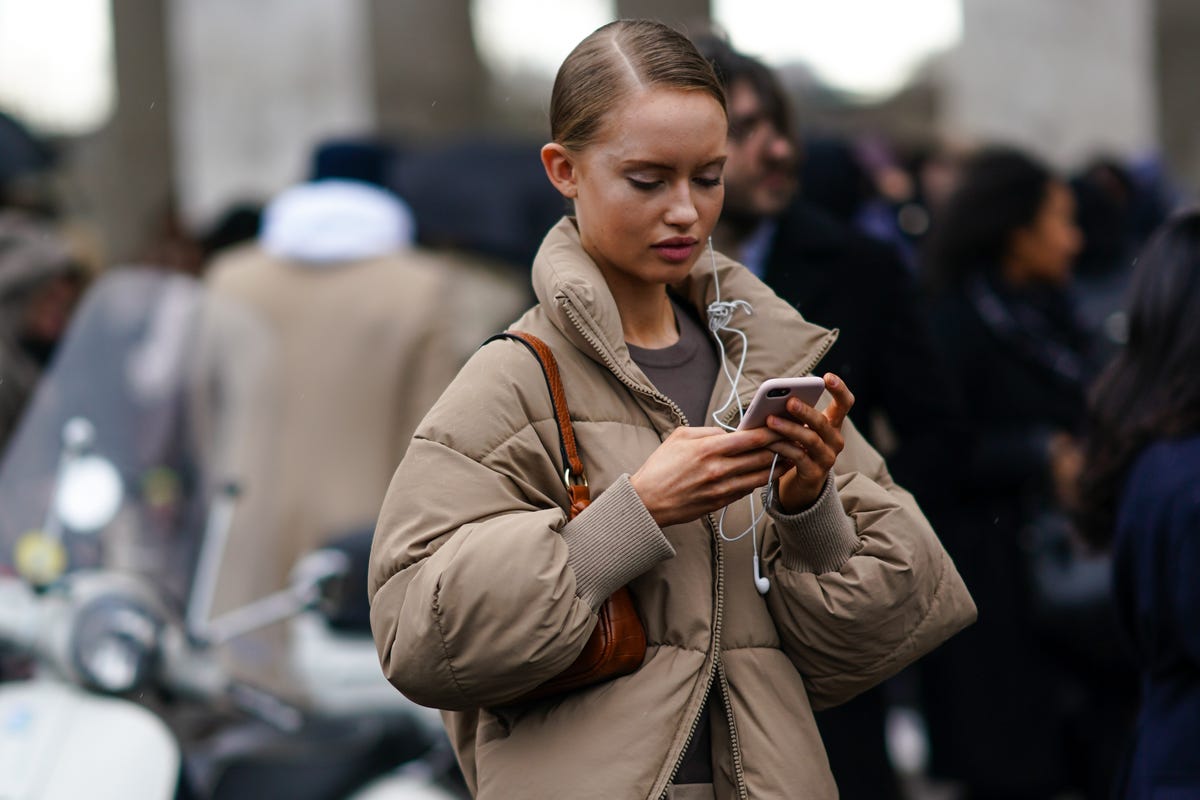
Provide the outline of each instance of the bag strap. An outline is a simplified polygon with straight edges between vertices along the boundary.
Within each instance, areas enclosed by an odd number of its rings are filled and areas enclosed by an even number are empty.
[[[484,344],[497,340],[507,339],[519,342],[532,352],[539,362],[549,391],[559,434],[560,451],[564,468],[563,480],[570,500],[569,518],[573,518],[590,503],[590,493],[583,464],[579,454],[566,400],[565,391],[553,352],[547,344],[536,336],[523,331],[509,330],[488,338]]]

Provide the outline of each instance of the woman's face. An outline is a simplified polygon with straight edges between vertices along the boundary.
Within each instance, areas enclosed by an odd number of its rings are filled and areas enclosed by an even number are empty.
[[[1064,286],[1070,278],[1072,265],[1082,246],[1082,235],[1075,223],[1075,201],[1068,187],[1059,181],[1052,181],[1048,186],[1041,208],[1032,222],[1014,233],[1010,250],[1009,276],[1018,283],[1037,283]]]
[[[722,174],[726,156],[727,119],[721,105],[706,92],[661,88],[638,89],[607,114],[596,139],[580,151],[569,151],[554,142],[543,149],[543,160],[552,182],[567,197],[573,199],[583,248],[600,268],[614,292],[675,283],[685,276],[700,257],[721,211],[724,194]]]

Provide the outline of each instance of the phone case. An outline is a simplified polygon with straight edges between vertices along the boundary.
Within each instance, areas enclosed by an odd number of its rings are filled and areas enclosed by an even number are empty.
[[[759,386],[737,429],[745,430],[763,426],[768,416],[772,414],[783,415],[786,403],[790,397],[795,396],[808,405],[813,406],[818,402],[825,389],[823,378],[814,376],[792,378],[778,378],[768,379]]]

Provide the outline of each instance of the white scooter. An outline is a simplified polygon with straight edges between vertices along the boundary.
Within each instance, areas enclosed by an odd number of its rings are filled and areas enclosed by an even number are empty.
[[[370,637],[334,628],[328,610],[338,588],[358,566],[345,550],[333,548],[312,553],[298,564],[287,589],[215,618],[210,615],[223,534],[238,492],[223,486],[211,500],[197,499],[197,457],[179,445],[188,346],[205,295],[195,280],[148,270],[123,270],[105,277],[90,292],[0,464],[0,656],[15,654],[29,664],[28,676],[0,683],[0,800],[267,798],[450,800],[466,796],[437,714],[408,702],[383,679]],[[221,656],[222,647],[250,632],[282,620],[293,628],[290,666],[308,689],[302,709],[231,677]]]
[[[36,674],[27,680],[0,685],[0,797],[40,800],[86,796],[91,798],[254,797],[336,797],[444,800],[458,796],[447,788],[437,788],[438,773],[452,766],[437,721],[386,696],[389,711],[376,706],[369,714],[356,707],[372,690],[358,659],[351,654],[352,669],[330,670],[333,686],[359,694],[356,702],[333,696],[328,705],[341,707],[342,713],[299,711],[264,693],[228,678],[212,648],[189,637],[152,588],[138,577],[105,571],[74,572],[40,593],[18,577],[0,577],[0,641],[37,658]],[[187,764],[176,734],[143,700],[156,697],[243,712],[253,721],[226,731],[188,754]],[[337,553],[318,553],[303,565],[312,575],[298,576],[291,590],[296,602],[308,604],[337,568]],[[312,648],[325,633],[314,633],[307,643]],[[408,767],[388,774],[397,763]]]
[[[0,797],[26,800],[206,797],[220,798],[265,797],[443,800],[462,796],[453,791],[452,757],[443,742],[439,722],[415,707],[407,707],[391,687],[372,686],[359,656],[348,648],[337,655],[336,635],[316,630],[317,619],[310,617],[304,646],[321,652],[308,671],[311,679],[324,670],[334,691],[326,695],[327,711],[299,710],[227,676],[213,647],[190,636],[151,585],[136,576],[99,570],[71,573],[40,593],[19,577],[0,577],[0,642],[36,658],[35,674],[27,680],[0,684]],[[185,753],[176,734],[151,707],[169,696],[173,704],[186,703],[232,715],[242,712],[248,721],[228,728]],[[296,606],[312,606],[323,583],[339,574],[339,553],[320,551],[303,562],[289,592]],[[359,706],[372,694],[385,703],[367,712]],[[333,652],[319,644],[322,640],[336,642]],[[271,605],[282,609],[283,598],[274,598]]]

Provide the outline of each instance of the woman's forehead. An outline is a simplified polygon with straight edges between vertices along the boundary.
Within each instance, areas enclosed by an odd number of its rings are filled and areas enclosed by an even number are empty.
[[[664,88],[641,89],[626,96],[610,110],[592,147],[604,150],[610,158],[665,164],[673,164],[680,161],[710,161],[724,157],[727,123],[724,110],[718,101],[706,92]]]

